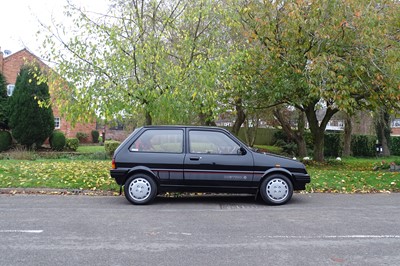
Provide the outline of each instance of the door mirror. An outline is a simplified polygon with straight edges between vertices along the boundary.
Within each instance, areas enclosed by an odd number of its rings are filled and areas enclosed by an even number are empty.
[[[237,154],[239,155],[243,155],[247,154],[247,152],[245,148],[241,147],[237,150]]]

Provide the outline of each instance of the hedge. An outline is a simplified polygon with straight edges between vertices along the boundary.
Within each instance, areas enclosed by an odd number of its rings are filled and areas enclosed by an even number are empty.
[[[372,157],[376,156],[375,144],[376,142],[376,136],[366,135],[353,135],[352,138],[351,145],[351,149],[354,157]]]
[[[400,137],[393,137],[392,135],[391,140],[391,155],[400,156]]]
[[[255,144],[256,145],[272,145],[275,143],[276,139],[275,140],[274,135],[277,131],[281,131],[277,129],[265,128],[258,128],[256,133]],[[244,142],[246,142],[245,139],[245,128],[241,127],[239,133],[238,138]],[[226,129],[230,131],[231,131],[232,127],[223,127]]]
[[[372,157],[376,156],[375,144],[376,140],[376,136],[368,135],[352,135],[351,149],[354,157]],[[337,157],[342,155],[343,147],[343,133],[334,133],[326,132],[324,142],[324,155],[327,157]],[[294,143],[293,141],[289,141],[283,131],[279,131],[274,135],[281,147],[291,147],[290,145]],[[396,138],[392,137],[392,155],[400,154],[400,137]],[[313,144],[311,140],[311,135],[309,131],[307,131],[303,134],[306,140],[307,147],[311,156],[312,156]]]
[[[324,143],[324,155],[328,157],[336,157],[341,156],[343,149],[343,134],[339,133],[327,133],[325,134]]]

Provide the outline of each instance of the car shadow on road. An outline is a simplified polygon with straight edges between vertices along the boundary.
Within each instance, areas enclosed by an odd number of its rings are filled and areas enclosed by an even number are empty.
[[[269,207],[270,205],[265,204],[262,200],[258,198],[256,199],[255,195],[247,194],[205,194],[201,195],[189,195],[169,196],[161,195],[157,196],[152,205],[174,204],[179,205],[193,204],[212,205],[228,206],[259,207]],[[305,200],[304,197],[299,197],[296,192],[288,203],[282,206],[290,206],[304,203]]]
[[[213,205],[220,205],[221,208],[251,208],[274,207],[270,205],[265,204],[263,200],[254,196],[256,195],[248,194],[201,194],[197,195],[193,194],[182,194],[178,195],[158,195],[150,205],[154,205],[158,206],[163,205],[186,205],[190,204]],[[284,205],[279,206],[289,206],[307,204],[306,198],[297,193],[295,193],[290,201]],[[127,205],[135,206],[126,200],[123,202]],[[125,197],[122,194],[121,197]],[[148,204],[143,206],[149,206]]]
[[[255,196],[253,195],[243,195],[221,194],[208,194],[204,195],[189,195],[173,196],[175,197],[160,195],[155,199],[154,204],[172,203],[176,204],[183,203],[181,204],[190,203],[212,204],[231,203],[256,203]]]

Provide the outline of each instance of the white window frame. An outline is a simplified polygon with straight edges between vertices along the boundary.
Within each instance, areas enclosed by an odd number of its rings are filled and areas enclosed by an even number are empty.
[[[400,128],[400,118],[396,118],[392,119],[392,120],[391,124],[392,128]]]
[[[8,84],[7,87],[7,94],[9,97],[12,96],[13,92],[15,89],[15,85],[13,84]]]
[[[54,117],[55,130],[56,129],[60,129],[61,127],[61,118],[59,117]]]

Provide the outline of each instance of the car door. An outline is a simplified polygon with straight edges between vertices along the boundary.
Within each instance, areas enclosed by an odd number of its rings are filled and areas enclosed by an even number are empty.
[[[236,187],[249,186],[253,178],[253,158],[250,152],[244,152],[245,150],[241,147],[240,143],[231,138],[226,132],[217,130],[195,129],[188,129],[186,134],[187,138],[187,153],[184,162],[184,174],[185,184],[192,186],[209,187],[217,186],[218,187]]]

